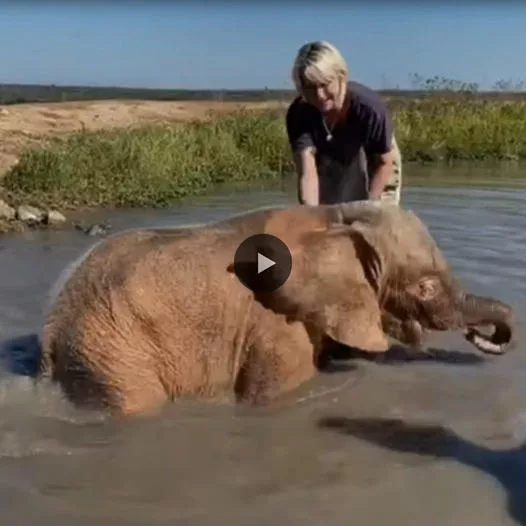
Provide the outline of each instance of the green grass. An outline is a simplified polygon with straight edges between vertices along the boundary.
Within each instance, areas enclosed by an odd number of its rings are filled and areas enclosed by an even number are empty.
[[[218,184],[228,182],[238,183],[279,180],[292,170],[284,123],[284,110],[263,111],[241,111],[228,116],[216,117],[209,121],[132,129],[74,133],[62,139],[56,139],[42,147],[27,149],[22,155],[19,162],[3,179],[3,187],[17,198],[36,203],[57,205],[72,204],[144,206],[164,205],[179,198],[206,192]],[[397,138],[405,162],[451,160],[505,160],[526,158],[526,103],[521,101],[503,101],[462,98],[454,100],[433,97],[420,100],[392,100],[389,104],[393,113]]]
[[[440,98],[403,103],[393,110],[396,133],[405,161],[468,160],[518,160],[526,158],[526,103],[522,101],[501,101],[483,100],[467,97],[463,100],[453,101]]]
[[[27,149],[21,156],[19,162],[2,180],[4,188],[20,197],[38,202],[78,204],[127,206],[163,205],[179,198],[204,192],[216,184],[275,180],[291,169],[282,117],[274,112],[259,113],[246,111],[204,122],[149,126],[132,129],[74,133],[62,139],[56,139],[43,147]]]

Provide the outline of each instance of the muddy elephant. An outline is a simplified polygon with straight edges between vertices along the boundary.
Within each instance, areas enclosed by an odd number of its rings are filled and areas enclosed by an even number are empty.
[[[203,225],[157,229],[136,229],[115,234],[97,243],[62,275],[52,297],[41,333],[41,374],[59,383],[66,396],[77,405],[109,410],[113,414],[130,415],[150,412],[179,397],[224,399],[255,404],[267,402],[311,379],[327,339],[369,352],[384,352],[389,348],[388,336],[409,344],[422,345],[427,331],[464,329],[466,338],[485,353],[504,353],[514,341],[512,308],[495,299],[479,297],[466,293],[455,279],[447,261],[421,220],[412,212],[392,204],[377,202],[359,202],[336,205],[276,207],[255,210]],[[237,248],[246,237],[258,233],[270,233],[280,238],[290,249],[293,268],[287,281],[274,292],[252,292],[239,281],[234,272],[233,258]],[[477,327],[494,326],[493,334],[487,337]]]

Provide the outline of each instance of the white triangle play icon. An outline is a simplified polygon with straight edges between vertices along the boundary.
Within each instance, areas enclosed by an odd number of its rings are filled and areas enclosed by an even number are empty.
[[[257,262],[258,269],[257,271],[259,275],[262,272],[275,265],[276,263],[270,259],[259,253],[257,255]]]

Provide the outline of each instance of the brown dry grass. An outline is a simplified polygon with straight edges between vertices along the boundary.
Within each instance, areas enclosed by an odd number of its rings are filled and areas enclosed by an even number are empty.
[[[163,101],[105,100],[98,101],[63,102],[55,103],[29,103],[6,106],[0,109],[0,175],[4,173],[17,162],[18,156],[24,147],[38,143],[50,136],[64,134],[82,129],[97,130],[108,128],[124,128],[150,124],[177,122],[206,119],[212,113],[221,113],[234,111],[241,108],[256,109],[273,108],[281,106],[282,102],[274,101],[256,102],[208,101]]]

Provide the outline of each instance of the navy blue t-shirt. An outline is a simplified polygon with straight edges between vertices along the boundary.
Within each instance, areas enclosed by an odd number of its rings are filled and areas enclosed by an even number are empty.
[[[385,103],[375,91],[357,82],[349,82],[350,103],[344,120],[333,129],[330,137],[324,125],[321,113],[314,107],[298,97],[289,106],[286,117],[286,124],[289,142],[293,151],[298,152],[306,146],[314,146],[319,179],[319,193],[320,203],[333,203],[367,199],[369,187],[369,171],[376,155],[386,153],[391,149],[393,132],[392,121]]]

